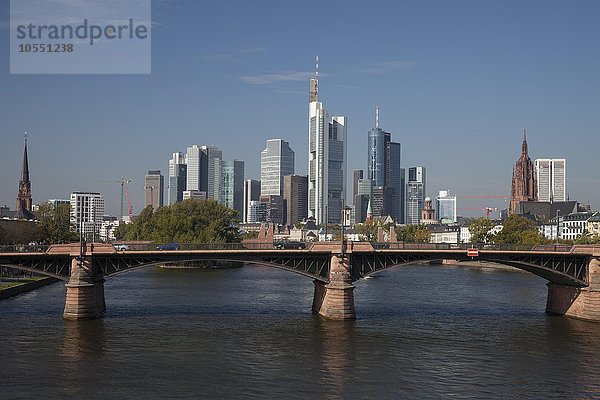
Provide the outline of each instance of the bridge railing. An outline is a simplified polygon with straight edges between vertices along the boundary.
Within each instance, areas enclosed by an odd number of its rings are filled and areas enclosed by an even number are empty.
[[[387,249],[394,250],[466,250],[470,248],[477,248],[481,250],[512,251],[572,252],[573,246],[561,244],[547,244],[541,245],[487,244],[477,243],[479,244],[463,243],[459,244],[443,243],[422,243],[386,242],[384,243],[370,242],[374,249],[379,250]],[[241,242],[237,243],[213,243],[191,244],[177,244],[178,248],[172,248],[171,250],[187,251],[200,250],[275,250],[278,248],[273,242]],[[115,242],[113,244],[117,251],[157,251],[165,248],[162,244]],[[49,245],[32,245],[16,245],[0,246],[0,253],[42,253],[48,251]],[[305,248],[310,249],[312,243],[305,243]]]
[[[474,243],[462,243],[458,244],[446,243],[421,243],[387,242],[383,243],[379,242],[377,243],[371,243],[374,249],[413,250],[465,250],[472,248],[476,248],[480,250],[509,251],[532,251],[555,252],[567,252],[571,251],[573,246],[562,244],[527,245],[519,244],[496,244]]]
[[[260,243],[252,242],[246,243],[242,242],[234,243],[199,243],[189,244],[171,243],[167,244],[157,243],[119,243],[114,244],[117,251],[183,251],[206,250],[274,250],[275,248],[274,243]]]
[[[50,246],[48,245],[36,245],[30,244],[32,245],[8,245],[0,246],[0,253],[43,253],[47,251]]]

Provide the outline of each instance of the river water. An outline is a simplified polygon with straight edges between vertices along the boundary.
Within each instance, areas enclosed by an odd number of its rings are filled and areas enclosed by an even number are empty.
[[[260,398],[323,399],[356,398],[535,398],[539,399],[600,398],[600,324],[545,315],[546,286],[543,279],[525,273],[452,266],[404,266],[383,271],[377,277],[356,282],[355,298],[358,320],[346,322],[326,321],[310,312],[313,293],[313,281],[295,274],[266,267],[250,266],[227,270],[168,270],[157,268],[142,269],[108,279],[105,284],[107,312],[103,319],[75,322],[62,320],[65,290],[62,282],[0,302],[0,399],[41,399]]]

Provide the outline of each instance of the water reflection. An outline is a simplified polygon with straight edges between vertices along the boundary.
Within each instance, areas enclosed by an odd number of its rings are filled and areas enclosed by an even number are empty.
[[[354,346],[354,327],[355,321],[334,321],[326,320],[319,316],[314,316],[317,321],[317,325],[316,330],[319,338],[321,359],[321,372],[320,377],[322,387],[326,389],[323,398],[334,399],[347,397],[345,391],[347,389],[349,382],[351,363],[351,353]]]
[[[70,360],[75,361],[81,360],[87,357],[96,357],[102,355],[104,351],[106,342],[104,322],[102,318],[90,320],[64,320],[64,327],[63,344],[61,350],[62,356]]]

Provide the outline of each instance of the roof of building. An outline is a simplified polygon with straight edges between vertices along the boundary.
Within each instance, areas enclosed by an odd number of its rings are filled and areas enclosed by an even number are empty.
[[[577,213],[572,213],[568,215],[566,215],[563,219],[563,221],[586,221],[594,215],[594,212],[575,212]]]
[[[555,202],[524,201],[519,203],[515,212],[517,214],[531,219],[544,221],[554,217],[558,214],[565,216],[574,212],[577,212],[577,201]]]
[[[597,212],[593,214],[593,216],[588,219],[588,222],[600,222],[600,212]]]
[[[37,220],[36,216],[33,212],[23,209],[16,211],[8,209],[8,207],[0,207],[0,218],[16,219],[23,220]]]

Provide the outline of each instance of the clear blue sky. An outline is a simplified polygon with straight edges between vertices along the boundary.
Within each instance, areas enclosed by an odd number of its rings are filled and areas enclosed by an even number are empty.
[[[93,180],[131,177],[130,191],[136,213],[143,205],[144,173],[153,168],[165,172],[170,154],[193,144],[215,144],[223,150],[224,158],[245,160],[247,178],[259,178],[259,156],[267,138],[281,137],[289,141],[296,154],[296,172],[306,173],[308,77],[314,69],[314,56],[318,52],[320,60],[320,97],[331,114],[345,114],[349,119],[348,170],[365,167],[367,132],[374,124],[374,107],[380,105],[380,127],[393,133],[393,139],[402,143],[402,167],[422,165],[428,168],[428,195],[433,197],[441,187],[460,195],[509,195],[512,166],[520,154],[522,129],[527,128],[531,158],[566,158],[569,198],[588,202],[600,209],[600,30],[598,1],[396,1],[383,2],[311,1],[153,1],[152,75],[9,75],[8,0],[0,0],[0,203],[14,207],[21,164],[23,131],[30,131],[30,166],[34,203],[51,198],[67,198],[72,190],[100,190],[107,200],[107,212],[117,214],[119,206],[118,186]],[[504,206],[501,200],[460,200],[459,207]]]

